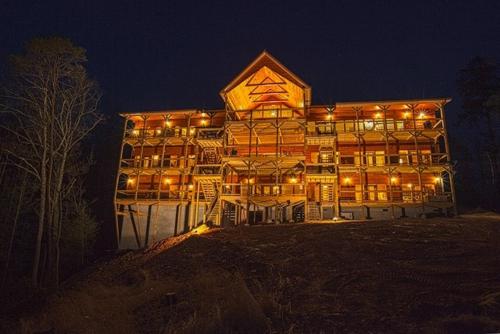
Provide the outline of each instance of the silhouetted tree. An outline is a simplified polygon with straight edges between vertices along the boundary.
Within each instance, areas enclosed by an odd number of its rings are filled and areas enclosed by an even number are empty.
[[[458,87],[458,91],[462,100],[462,111],[460,114],[460,122],[476,128],[479,134],[475,143],[476,149],[480,148],[479,153],[481,165],[489,166],[483,175],[488,175],[486,182],[493,191],[492,205],[498,208],[500,196],[500,187],[498,157],[499,152],[497,134],[500,111],[500,79],[497,66],[494,61],[479,57],[475,57],[468,63],[466,67],[459,72],[459,76],[457,81]]]
[[[24,54],[13,56],[7,83],[3,86],[0,112],[3,114],[1,128],[12,140],[3,148],[8,163],[29,174],[38,189],[38,204],[36,209],[38,220],[32,274],[32,282],[34,286],[40,285],[40,276],[45,278],[46,283],[57,286],[59,278],[60,241],[64,219],[64,198],[70,193],[76,179],[70,175],[71,165],[78,162],[80,154],[78,144],[94,129],[101,119],[97,109],[100,96],[96,83],[88,78],[85,67],[86,58],[84,49],[73,45],[69,40],[61,38],[35,39],[28,43]],[[41,267],[42,250],[45,260]]]

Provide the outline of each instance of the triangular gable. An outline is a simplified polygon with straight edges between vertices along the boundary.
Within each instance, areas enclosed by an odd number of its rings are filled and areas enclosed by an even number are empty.
[[[290,96],[294,97],[294,101],[288,101],[292,107],[295,101],[295,107],[299,106],[301,107],[310,103],[310,87],[272,56],[268,52],[264,51],[233,80],[220,92],[221,97],[224,99],[230,96],[233,100],[237,98],[239,102],[231,101],[225,101],[232,105],[234,109],[250,108],[256,103],[274,99],[268,97],[274,94],[276,101],[287,101]],[[299,94],[301,102],[297,102]],[[241,91],[235,92],[236,87]]]

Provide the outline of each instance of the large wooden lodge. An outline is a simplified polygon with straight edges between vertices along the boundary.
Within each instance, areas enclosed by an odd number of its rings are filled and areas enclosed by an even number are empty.
[[[188,109],[124,113],[125,123],[115,200],[117,240],[121,248],[144,247],[161,238],[188,231],[201,223],[210,221],[214,225],[267,223],[324,222],[351,219],[395,218],[428,214],[447,214],[455,211],[453,175],[447,136],[444,108],[450,98],[356,102],[338,102],[332,105],[312,105],[310,87],[267,52],[263,52],[220,93],[225,105],[223,110]]]

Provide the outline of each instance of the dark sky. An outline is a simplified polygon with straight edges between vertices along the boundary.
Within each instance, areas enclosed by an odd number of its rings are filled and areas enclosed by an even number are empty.
[[[313,87],[313,103],[320,104],[337,101],[455,96],[455,81],[457,73],[474,55],[489,56],[500,60],[500,1],[255,1],[113,1],[56,1],[0,1],[0,61],[3,65],[8,54],[19,52],[24,42],[35,36],[64,35],[88,50],[90,74],[100,82],[103,89],[107,112],[193,107],[217,108],[223,105],[217,93],[265,48]]]

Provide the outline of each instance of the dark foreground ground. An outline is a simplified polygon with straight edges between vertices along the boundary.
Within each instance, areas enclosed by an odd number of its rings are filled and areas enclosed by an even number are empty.
[[[88,273],[67,283],[62,292],[52,298],[37,312],[22,315],[20,321],[14,321],[16,314],[4,315],[5,322],[27,332],[50,330],[55,333],[339,333],[475,333],[500,332],[500,218],[493,216],[469,216],[455,219],[403,220],[381,222],[242,227],[183,236],[166,240],[145,252],[128,252],[106,263],[99,263]]]

